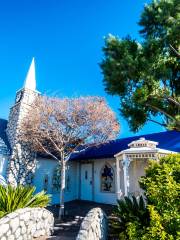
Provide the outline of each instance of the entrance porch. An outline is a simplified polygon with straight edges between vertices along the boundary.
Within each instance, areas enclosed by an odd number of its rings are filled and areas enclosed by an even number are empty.
[[[148,160],[151,159],[157,161],[158,161],[159,158],[167,155],[172,153],[174,152],[163,149],[157,148],[158,142],[150,141],[145,139],[145,138],[141,138],[138,140],[134,141],[129,144],[128,143],[129,148],[120,152],[115,155],[116,161],[116,195],[118,200],[124,196],[129,196],[133,195],[137,197],[143,194],[142,190],[139,186],[139,178],[145,174],[145,168],[146,168],[148,164]]]

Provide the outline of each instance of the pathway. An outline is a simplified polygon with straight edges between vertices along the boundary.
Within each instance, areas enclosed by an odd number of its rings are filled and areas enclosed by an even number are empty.
[[[49,210],[53,213],[56,220],[55,221],[54,232],[53,236],[52,236],[47,239],[52,240],[75,240],[79,230],[82,221],[85,216],[88,212],[90,210],[95,207],[99,207],[103,209],[108,216],[112,213],[112,209],[113,209],[112,205],[105,204],[101,204],[87,201],[83,201],[75,200],[77,201],[73,201],[66,203],[65,204],[65,211],[66,217],[64,221],[59,221],[58,218],[57,220],[59,207],[57,206],[48,207]]]

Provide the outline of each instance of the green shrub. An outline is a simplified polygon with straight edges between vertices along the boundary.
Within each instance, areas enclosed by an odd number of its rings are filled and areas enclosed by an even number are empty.
[[[116,232],[116,235],[119,234],[119,239],[138,240],[176,240],[180,239],[180,200],[179,196],[180,190],[180,154],[174,154],[163,157],[158,161],[153,160],[149,161],[149,165],[145,172],[145,176],[140,178],[140,187],[144,190],[144,194],[146,199],[146,206],[141,204],[142,205],[140,208],[140,203],[144,200],[140,200],[139,205],[128,198],[119,201],[115,214],[118,220],[113,222],[112,226]]]
[[[131,198],[127,197],[123,197],[125,198],[121,200],[118,200],[117,206],[114,211],[114,215],[117,217],[111,221],[112,227],[113,229],[112,234],[115,238],[124,239],[129,239],[128,236],[128,231],[130,231],[129,226],[130,223],[136,223],[136,228],[141,229],[149,224],[149,213],[142,196],[137,201],[136,197],[132,196]]]
[[[145,177],[141,177],[140,181],[140,185],[143,190],[144,188],[145,195],[147,199],[148,208],[150,215],[150,225],[147,229],[143,239],[169,239],[167,240],[175,239],[173,240],[180,239],[180,199],[180,154],[175,154],[160,158],[162,159],[158,162],[151,160],[149,165],[146,171]]]
[[[25,186],[25,187],[20,185],[16,187],[12,187],[11,185],[3,186],[0,185],[0,218],[11,212],[15,211],[16,209],[28,207],[43,207],[47,206],[50,200],[50,196],[44,193],[46,192],[42,191],[36,194],[34,194],[35,190],[35,187]]]

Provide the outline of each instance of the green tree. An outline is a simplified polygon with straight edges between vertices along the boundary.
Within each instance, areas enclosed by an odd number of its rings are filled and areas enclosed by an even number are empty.
[[[105,45],[103,49],[104,57],[100,65],[104,76],[104,80],[105,90],[110,94],[120,96],[120,112],[128,121],[131,130],[137,131],[148,121],[152,121],[168,128],[180,130],[180,69],[179,65],[180,59],[180,40],[179,36],[180,24],[180,4],[179,0],[155,0],[150,4],[145,6],[140,19],[139,24],[141,28],[140,32],[142,39],[141,44],[129,36],[123,39],[109,35],[105,40]]]

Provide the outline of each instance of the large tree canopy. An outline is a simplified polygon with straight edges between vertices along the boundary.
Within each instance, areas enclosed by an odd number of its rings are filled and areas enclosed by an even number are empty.
[[[80,151],[84,148],[90,145],[97,145],[116,138],[119,131],[119,126],[114,113],[103,98],[97,97],[62,98],[42,96],[41,95],[36,97],[33,103],[27,108],[27,112],[21,122],[20,136],[19,137],[23,144],[25,143],[30,145],[33,151],[43,154],[47,154],[59,162],[61,179],[60,186],[60,210],[59,215],[60,219],[64,212],[64,196],[66,169],[66,165],[73,153]]]
[[[178,0],[162,0],[154,1],[150,4],[145,6],[139,24],[141,27],[140,33],[143,39],[141,44],[129,36],[123,39],[109,35],[105,40],[105,45],[103,49],[104,54],[104,58],[101,64],[101,68],[103,72],[105,89],[109,94],[120,96],[120,109],[121,113],[128,121],[131,130],[137,131],[148,121],[156,122],[168,128],[180,130],[180,70],[179,66],[180,58],[180,39],[178,35],[180,31],[180,5]],[[161,117],[155,118],[157,116]]]

